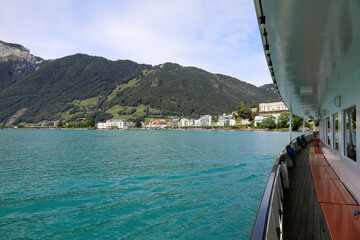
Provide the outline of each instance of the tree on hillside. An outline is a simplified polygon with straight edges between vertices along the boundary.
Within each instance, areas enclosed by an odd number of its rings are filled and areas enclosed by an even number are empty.
[[[109,113],[98,112],[95,117],[95,122],[102,122],[113,118],[113,115]]]
[[[136,121],[135,126],[137,128],[141,128],[142,126],[141,121],[137,120],[139,121]]]
[[[133,108],[128,111],[128,115],[130,115],[134,114],[137,110],[137,108]]]
[[[278,119],[278,126],[276,127],[281,128],[287,128],[289,127],[289,123],[290,117],[289,113],[281,113]]]
[[[248,112],[245,106],[246,102],[244,101],[242,101],[240,105],[237,108],[237,112],[239,117],[243,119],[247,118],[248,116]]]
[[[259,104],[255,102],[253,102],[250,107],[253,108],[258,108],[259,106]]]
[[[247,113],[246,118],[250,120],[248,121],[253,121],[254,120],[254,116],[251,110],[252,109],[247,109]]]
[[[90,120],[85,121],[83,125],[86,127],[95,127],[95,121],[92,117]]]

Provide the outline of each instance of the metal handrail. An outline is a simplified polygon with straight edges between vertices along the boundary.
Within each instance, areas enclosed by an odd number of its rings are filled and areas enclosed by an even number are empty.
[[[266,234],[266,230],[268,222],[268,219],[270,207],[270,202],[274,189],[276,177],[278,174],[280,167],[279,162],[280,164],[280,159],[279,157],[275,160],[275,164],[274,164],[272,169],[262,198],[256,218],[256,219],[252,228],[251,235],[250,233],[249,239],[253,240],[264,239]]]
[[[275,192],[275,188],[280,170],[281,157],[286,153],[286,145],[281,151],[277,157],[271,170],[264,192],[255,221],[252,228],[251,232],[249,236],[249,240],[256,240],[265,239],[267,232],[267,228],[269,224],[269,219],[271,208],[271,200]],[[297,145],[296,138],[291,141],[291,144]],[[312,134],[303,135],[306,137],[313,134]]]

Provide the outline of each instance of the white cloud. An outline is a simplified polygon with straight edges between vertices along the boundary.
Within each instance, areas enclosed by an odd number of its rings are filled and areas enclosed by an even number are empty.
[[[270,77],[263,54],[252,0],[221,0],[215,1],[193,0],[181,0],[173,1],[163,0],[147,1],[143,0],[127,1],[98,1],[72,0],[56,1],[36,0],[32,1],[20,0],[14,0],[10,1],[0,0],[0,7],[2,11],[0,18],[0,40],[19,43],[29,48],[33,54],[46,58],[56,58],[80,52],[101,56],[111,59],[130,59],[141,63],[158,64],[165,62],[176,62],[183,65],[200,67],[208,71],[226,74],[254,84],[259,85],[270,82]]]

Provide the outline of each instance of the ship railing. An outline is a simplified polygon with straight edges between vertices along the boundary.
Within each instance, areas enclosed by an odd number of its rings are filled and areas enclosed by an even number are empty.
[[[261,202],[259,207],[258,212],[249,237],[250,240],[271,239],[282,239],[283,215],[283,209],[284,199],[283,190],[289,187],[289,182],[287,170],[287,167],[291,167],[293,163],[291,158],[286,150],[288,146],[285,146],[278,155],[272,168],[267,182]],[[290,142],[289,146],[297,151],[301,149],[302,146],[297,137]],[[303,134],[307,143],[313,140],[313,133]]]

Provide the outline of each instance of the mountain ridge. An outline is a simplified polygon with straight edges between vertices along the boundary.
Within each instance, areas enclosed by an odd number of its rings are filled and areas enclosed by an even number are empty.
[[[189,66],[185,67],[178,64],[169,62],[153,66],[148,64],[139,64],[130,60],[122,60],[112,61],[102,57],[92,56],[85,54],[76,54],[52,60],[41,60],[34,63],[30,62],[29,68],[23,71],[14,70],[20,62],[26,62],[27,58],[14,60],[10,59],[0,62],[0,121],[4,121],[20,109],[28,108],[16,121],[37,122],[44,120],[73,120],[80,117],[94,118],[98,121],[113,117],[136,118],[174,116],[194,117],[203,114],[219,114],[233,111],[243,101],[247,101],[249,106],[252,102],[266,101],[270,98],[276,99],[278,95],[235,78],[221,74],[213,74],[199,68]],[[22,49],[27,52],[26,48]]]

